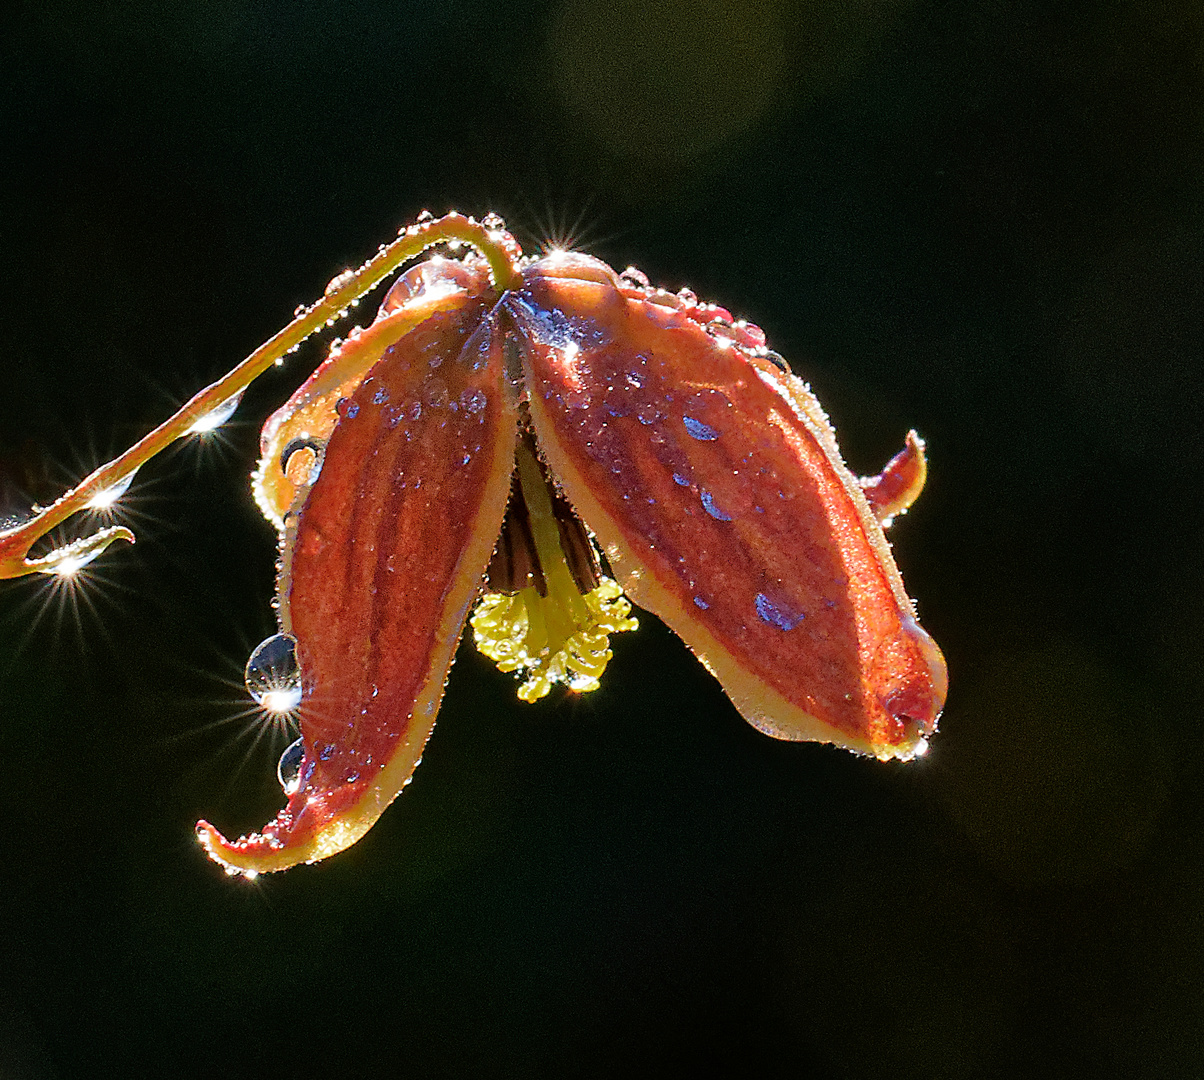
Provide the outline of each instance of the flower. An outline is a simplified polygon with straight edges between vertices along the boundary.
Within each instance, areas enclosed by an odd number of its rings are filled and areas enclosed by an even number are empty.
[[[478,226],[454,215],[410,228],[410,254],[437,240],[469,241],[476,249],[457,259],[436,255],[411,268],[392,286],[373,324],[351,333],[265,426],[254,487],[258,503],[282,535],[277,609],[282,632],[294,641],[301,677],[301,754],[284,809],[260,831],[231,842],[205,821],[197,832],[209,855],[235,873],[255,874],[325,858],[359,840],[409,780],[432,728],[458,641],[469,623],[480,651],[523,678],[519,696],[532,701],[558,683],[582,692],[595,688],[610,656],[609,635],[636,628],[628,599],[658,616],[688,644],[751,724],[776,738],[832,742],[880,758],[911,758],[924,750],[945,699],[945,666],[939,650],[916,619],[880,524],[906,509],[925,482],[924,446],[914,434],[880,476],[859,481],[845,468],[824,410],[754,327],[688,293],[671,294],[583,254],[564,251],[526,260],[495,218]],[[373,276],[367,269],[332,281],[329,308]],[[123,473],[113,462],[76,489],[85,497]],[[225,379],[202,403],[212,406],[235,392]]]

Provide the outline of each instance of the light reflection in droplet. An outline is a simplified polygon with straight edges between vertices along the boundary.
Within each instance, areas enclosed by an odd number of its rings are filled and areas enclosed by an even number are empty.
[[[299,706],[302,695],[301,673],[296,657],[296,642],[290,635],[276,634],[262,642],[252,653],[246,665],[245,680],[247,689],[253,699],[268,712],[275,714],[289,713]]]

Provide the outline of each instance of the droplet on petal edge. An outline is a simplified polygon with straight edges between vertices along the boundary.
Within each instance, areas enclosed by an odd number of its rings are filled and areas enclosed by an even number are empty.
[[[302,698],[302,679],[296,656],[296,641],[290,635],[279,633],[266,639],[252,652],[245,669],[245,682],[250,696],[268,712],[276,714],[289,713],[297,708]]]
[[[304,749],[303,740],[299,738],[287,747],[279,759],[277,770],[277,775],[281,788],[286,796],[291,796],[299,789],[301,782],[301,766],[304,756]]]

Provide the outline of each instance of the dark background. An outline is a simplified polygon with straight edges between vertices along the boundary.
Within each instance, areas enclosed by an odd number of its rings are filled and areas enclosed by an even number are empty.
[[[1204,181],[1204,16],[1198,2],[704,2],[696,4],[302,3],[42,0],[26,4],[0,45],[1,512],[50,498],[224,371],[421,210],[499,211],[529,250],[558,238],[756,320],[831,411],[852,469],[875,472],[914,424],[930,442],[929,490],[893,533],[898,561],[952,672],[943,730],[923,762],[886,766],[815,745],[778,744],[748,728],[685,648],[650,616],[623,639],[598,694],[522,707],[511,680],[463,647],[433,739],[413,784],[361,844],[324,864],[249,883],[225,879],[191,837],[202,814],[230,832],[260,825],[280,804],[274,765],[285,740],[242,717],[241,664],[271,629],[274,538],[247,494],[259,424],[322,355],[314,342],[254,388],[219,442],[179,448],[145,469],[126,504],[140,541],[105,554],[82,592],[54,596],[43,578],[0,588],[0,1077],[609,1076],[629,1072],[883,1078],[1047,1075],[1197,1077],[1204,1071],[1204,876],[1200,754]]]

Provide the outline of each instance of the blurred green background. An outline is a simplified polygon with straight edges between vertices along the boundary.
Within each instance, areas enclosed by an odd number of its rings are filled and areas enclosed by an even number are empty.
[[[898,562],[952,673],[942,731],[923,762],[889,767],[818,746],[778,744],[751,730],[684,647],[649,615],[623,639],[598,694],[522,707],[510,679],[464,648],[417,778],[363,842],[328,863],[251,883],[226,880],[191,838],[202,814],[229,831],[258,826],[279,806],[275,742],[242,720],[241,664],[272,625],[274,538],[247,493],[259,424],[322,355],[315,342],[254,388],[219,442],[179,449],[143,471],[128,502],[140,542],[105,555],[86,595],[53,599],[40,579],[0,588],[0,1077],[576,1076],[729,1074],[826,1077],[1199,1076],[1204,1072],[1204,845],[1200,791],[1204,352],[1204,10],[1196,3],[872,0],[391,4],[45,0],[19,4],[0,40],[0,334],[0,515],[53,496],[239,359],[421,210],[499,211],[529,250],[561,239],[755,320],[822,399],[854,471],[875,472],[915,425],[930,443],[929,490],[893,533]]]

